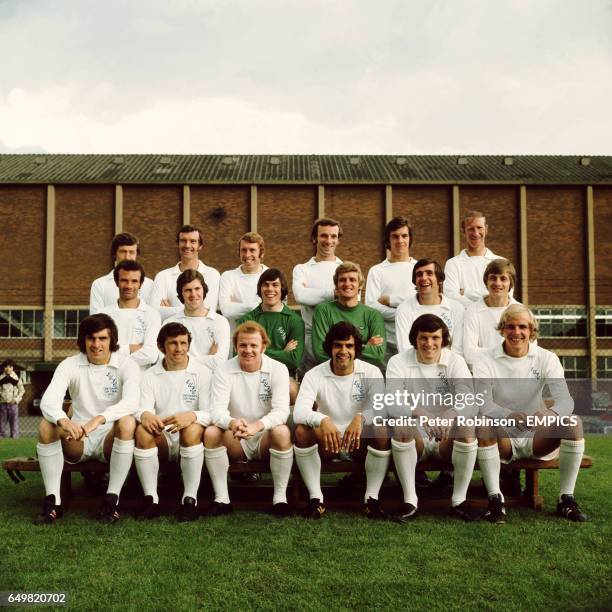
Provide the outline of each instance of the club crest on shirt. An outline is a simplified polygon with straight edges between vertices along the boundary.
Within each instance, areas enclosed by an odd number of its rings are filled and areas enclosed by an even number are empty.
[[[187,405],[191,405],[196,403],[198,399],[198,389],[196,383],[193,379],[190,378],[185,380],[184,389],[183,388],[182,398],[183,402]]]
[[[261,372],[260,377],[259,392],[258,396],[260,401],[265,402],[269,402],[272,398],[272,387],[269,376],[268,372]]]
[[[146,330],[146,324],[144,315],[138,313],[135,318],[133,331],[135,338],[137,344],[144,343],[144,339]]]
[[[112,371],[107,371],[105,375],[106,380],[103,386],[103,395],[108,399],[112,399],[118,394],[119,390],[119,384],[116,376]]]
[[[278,334],[279,334],[283,341],[284,342],[285,342],[287,337],[287,333],[283,326],[278,326],[276,330]]]
[[[351,394],[352,400],[356,403],[360,403],[364,401],[366,396],[366,392],[365,387],[363,380],[359,377],[355,377],[353,380]]]
[[[451,317],[446,312],[442,312],[437,315],[444,321],[448,328],[452,336],[453,322],[453,321]]]
[[[215,343],[215,336],[214,329],[210,327],[208,327],[207,330],[208,337],[211,343],[211,344]]]
[[[537,369],[533,367],[531,367],[529,371],[530,375],[537,380],[540,380],[541,378],[541,372]]]
[[[445,372],[442,371],[438,373],[439,382],[436,385],[435,391],[442,394],[450,392],[450,385]]]

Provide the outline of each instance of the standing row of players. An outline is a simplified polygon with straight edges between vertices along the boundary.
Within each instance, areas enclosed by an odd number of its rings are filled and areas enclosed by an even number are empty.
[[[257,281],[257,292],[263,303],[251,315],[244,318],[257,320],[258,314],[265,327],[266,315],[272,315],[276,320],[272,325],[266,325],[273,332],[278,332],[277,345],[270,348],[279,353],[270,361],[266,355],[266,362],[286,361],[293,370],[301,361],[307,370],[308,358],[321,360],[331,356],[334,339],[328,339],[331,330],[335,330],[338,324],[352,326],[353,333],[343,340],[354,346],[359,345],[358,356],[363,353],[365,361],[358,360],[359,367],[355,369],[355,354],[347,356],[346,351],[339,357],[339,362],[351,362],[350,372],[338,374],[335,371],[334,359],[325,362],[306,374],[296,406],[296,420],[299,423],[298,414],[303,414],[303,408],[300,408],[300,397],[308,404],[310,412],[316,416],[310,424],[311,433],[305,434],[302,427],[295,430],[296,449],[305,449],[309,452],[296,451],[297,461],[311,493],[311,515],[320,514],[323,507],[322,493],[316,487],[311,486],[313,480],[309,480],[307,465],[316,466],[318,462],[320,472],[318,445],[308,445],[314,435],[317,441],[324,441],[328,451],[338,453],[341,446],[349,452],[356,450],[354,445],[359,446],[359,436],[355,435],[358,420],[363,418],[357,409],[363,406],[363,400],[368,394],[352,392],[362,387],[358,380],[371,377],[373,380],[383,375],[375,366],[368,373],[363,371],[361,364],[382,364],[385,359],[385,325],[391,333],[389,335],[389,345],[393,347],[393,318],[399,320],[403,311],[407,311],[412,318],[406,340],[401,340],[400,328],[398,328],[397,343],[401,352],[394,360],[416,350],[413,364],[420,368],[423,363],[431,366],[433,363],[443,370],[435,375],[444,379],[452,379],[455,375],[449,370],[449,357],[446,356],[454,328],[456,337],[461,337],[457,332],[456,319],[448,313],[453,310],[462,315],[462,307],[450,304],[450,300],[441,292],[444,275],[439,265],[431,260],[421,260],[418,264],[408,255],[413,233],[406,219],[395,218],[385,228],[386,245],[392,255],[388,259],[371,269],[366,293],[366,301],[377,305],[382,314],[359,302],[359,292],[363,281],[359,268],[355,264],[343,264],[334,256],[339,237],[341,233],[339,225],[334,220],[319,220],[313,227],[312,240],[317,254],[308,262],[294,269],[293,290],[297,300],[303,303],[303,317],[306,324],[306,337],[312,337],[312,344],[307,340],[301,344],[296,316],[283,303],[287,289],[280,271],[264,271],[261,260],[263,254],[263,240],[255,234],[247,234],[240,241],[240,256],[244,265],[221,276],[220,302],[222,307],[226,300],[233,306],[232,315],[239,315],[246,303],[250,308],[254,302],[248,302],[249,291],[252,295],[252,287],[249,287],[254,277]],[[115,249],[116,259],[123,259],[112,273],[115,281],[115,295],[118,287],[119,296],[108,312],[118,321],[120,344],[136,361],[142,356],[145,342],[133,341],[134,328],[137,327],[147,333],[147,321],[142,324],[142,316],[135,325],[133,316],[127,318],[133,323],[130,331],[129,325],[121,324],[121,315],[127,314],[126,310],[144,310],[153,319],[159,310],[162,316],[169,315],[167,321],[184,324],[191,334],[201,339],[202,326],[189,326],[196,319],[211,319],[215,324],[223,318],[216,314],[208,299],[211,293],[202,272],[206,274],[209,269],[197,259],[202,246],[201,235],[196,228],[185,227],[177,234],[182,261],[174,268],[159,273],[151,292],[160,298],[152,297],[157,308],[147,307],[144,299],[138,297],[139,290],[144,293],[143,270],[137,263],[128,261],[137,255],[138,245],[120,245]],[[457,290],[457,297],[467,299],[476,297],[475,304],[484,312],[483,320],[476,319],[484,331],[483,337],[492,337],[501,311],[512,302],[509,294],[514,280],[514,271],[510,263],[495,256],[486,249],[484,242],[487,230],[484,216],[480,213],[471,213],[462,221],[468,247],[457,257],[446,262],[447,288],[449,283]],[[445,457],[452,448],[449,458],[452,458],[455,467],[455,487],[459,493],[453,495],[452,506],[455,513],[463,518],[473,518],[475,515],[461,492],[464,485],[467,491],[466,473],[469,472],[467,484],[470,478],[477,452],[476,439],[469,436],[457,437],[458,432],[432,430],[400,434],[392,445],[393,450],[403,449],[406,457],[413,457],[413,453],[407,450],[412,445],[419,449],[421,458],[425,455],[423,450],[427,445],[417,445],[416,440],[428,440],[435,446],[439,441],[441,450],[434,451]],[[507,371],[514,377],[521,376],[524,373],[526,377],[538,373],[537,379],[564,376],[556,356],[530,344],[535,339],[535,320],[527,310],[517,311],[516,317],[506,324],[519,331],[519,336],[505,339],[503,345],[499,341],[492,349],[502,347],[502,358],[510,357],[511,366]],[[252,347],[241,358],[240,335],[234,337],[235,347],[239,356],[228,362],[225,361],[228,351],[220,336],[215,335],[214,326],[208,322],[203,340],[208,342],[208,347],[199,354],[192,351],[193,362],[205,363],[220,376],[228,367],[236,370],[236,364],[240,364],[240,372],[259,372],[259,403],[270,385],[262,381],[261,368],[264,360],[260,360],[258,370],[244,369],[245,360],[257,358],[257,347]],[[240,452],[249,458],[249,442],[254,443],[256,454],[260,453],[257,435],[262,421],[246,421],[242,416],[238,420],[240,425],[235,423],[236,419],[214,421],[217,428],[227,433],[218,434],[215,447],[231,450],[232,442],[239,443]],[[372,469],[378,465],[378,475],[386,473],[391,450],[384,448],[384,436],[374,436],[377,441],[368,446],[366,472],[368,472],[368,481],[373,483],[366,493],[366,510],[369,516],[379,516],[382,512],[378,504],[377,478],[370,478]],[[329,413],[342,404],[342,401],[349,401],[349,407],[343,407],[345,415],[355,412],[349,422],[341,424],[343,430],[337,428],[335,420],[330,416],[328,420],[325,410],[312,411],[314,405],[325,404],[325,386],[332,384],[332,389],[344,389],[338,396],[336,403],[331,403]],[[281,440],[276,440],[277,447],[271,449],[282,454],[277,456],[271,452],[271,468],[275,476],[281,473],[288,478],[293,455],[289,438],[285,431]],[[83,415],[79,415],[78,423],[84,424],[80,429],[69,431],[60,426],[61,431],[54,430],[57,439],[52,441],[57,452],[61,432],[67,435],[68,441],[87,439],[102,424],[109,425],[108,416],[99,415],[92,430],[90,420],[83,421]],[[506,455],[510,447],[510,458],[519,458],[516,444],[497,443],[494,436],[486,445],[487,451],[482,451],[483,456],[479,463],[487,463],[487,457],[491,456],[489,462],[497,472],[498,481],[500,454],[507,459]],[[584,446],[580,431],[565,432],[567,435],[561,444],[557,438],[557,449],[560,447],[561,457],[572,455],[572,471],[577,459],[579,466]],[[568,486],[563,486],[559,501],[559,512],[570,519],[583,520],[585,518],[573,498],[573,482],[575,482],[575,473],[571,484],[571,492],[564,491]],[[503,497],[494,485],[495,476],[485,477],[491,485],[489,491],[491,494],[487,518],[496,522],[504,521]],[[435,347],[417,349],[419,334],[434,334],[439,331],[442,343],[437,353],[437,359],[429,362],[427,356]],[[116,449],[127,448],[131,438],[133,448],[133,431],[121,435],[121,427],[118,426],[113,443],[108,434],[112,450],[105,454],[110,458]],[[57,514],[59,490],[47,491],[46,510],[41,515],[42,522],[47,522],[53,513]],[[155,287],[163,287],[169,277],[176,279],[175,299],[185,304],[180,313],[167,292],[166,297],[161,297],[160,290]],[[408,518],[416,512],[415,496],[411,493],[411,487],[404,480],[405,507],[400,516]],[[112,518],[116,514],[118,492],[111,491],[110,482],[105,516]],[[440,325],[435,331],[415,330],[412,320],[422,321],[421,312],[428,313],[424,320]],[[157,343],[165,358],[147,373],[147,376],[155,370],[159,373],[169,371],[168,355],[163,349],[163,342]],[[283,501],[284,492],[275,491],[275,513],[286,513],[286,497]],[[296,321],[297,337],[288,338],[285,322],[278,317]],[[484,264],[487,273],[484,274],[485,284],[489,290],[485,298],[476,281]],[[251,335],[260,335],[261,354],[270,343],[267,333],[262,328],[261,333],[252,331]],[[225,495],[216,495],[216,513],[229,503]],[[537,457],[541,447],[528,444],[522,451]],[[99,289],[108,278],[99,279],[92,286],[92,295],[100,293]],[[236,413],[242,415],[240,403],[246,401],[244,392],[238,395]],[[524,354],[509,354],[509,347],[521,345]],[[45,477],[44,460],[46,448],[39,448],[41,468]],[[157,420],[158,430],[149,428],[148,433],[151,435],[157,434],[159,439],[161,421]],[[414,377],[414,370],[401,371],[399,377]],[[75,382],[67,379],[61,381],[64,391]],[[323,303],[312,312],[316,300],[336,298]],[[564,466],[569,460],[561,461],[561,480],[567,472]],[[475,348],[485,352],[486,346],[477,340]],[[43,447],[50,443],[43,443],[45,422],[41,425],[41,442]],[[398,467],[399,458],[394,457],[398,473],[411,473]],[[328,430],[331,423],[338,432],[333,437]],[[466,364],[458,354],[451,354],[454,360]],[[300,360],[300,350],[306,349],[307,358]],[[47,423],[58,425],[58,419],[46,418]],[[185,422],[177,426],[174,434],[186,427]],[[407,280],[410,276],[417,288],[417,293]],[[206,268],[199,273],[194,270],[195,265]],[[214,467],[208,469],[215,484]],[[139,464],[139,453],[135,450],[136,464]],[[533,444],[534,430],[525,438],[531,438]],[[499,439],[510,440],[513,438],[501,435]],[[293,382],[292,391],[294,396],[297,386]],[[423,372],[431,373],[432,368],[424,368]],[[86,456],[84,448],[78,459]],[[284,476],[279,480],[282,491]],[[571,453],[565,447],[569,444],[573,450]],[[111,461],[111,483],[114,481]],[[79,341],[81,346],[89,334]],[[460,467],[460,457],[466,465]],[[130,332],[122,334],[122,327]],[[112,350],[107,355],[110,363]],[[185,499],[196,499],[188,494]],[[467,310],[477,312],[473,306]],[[342,445],[337,444],[339,434]],[[284,464],[282,471],[277,464]],[[332,275],[332,284],[329,281],[329,274]],[[524,413],[516,409],[512,413]],[[527,327],[531,333],[524,334]],[[224,284],[224,276],[229,275]],[[385,317],[385,323],[382,323],[382,316]],[[217,405],[213,398],[212,406]],[[290,406],[287,401],[287,414]],[[470,376],[466,365],[465,371]],[[309,346],[312,350],[308,356]],[[225,330],[229,324],[225,322]]]
[[[364,305],[360,302],[363,278],[359,265],[337,259],[335,252],[342,232],[338,222],[321,218],[314,225],[310,236],[316,253],[309,261],[294,268],[292,292],[301,308],[305,329],[304,343],[300,336],[288,337],[292,344],[279,346],[295,362],[298,355],[303,373],[325,359],[321,342],[332,321],[347,320],[356,324],[366,342],[365,359],[383,368],[390,356],[409,347],[408,337],[412,323],[417,316],[428,312],[439,315],[450,329],[454,351],[464,354],[469,364],[473,364],[478,351],[496,342],[494,327],[504,307],[514,301],[512,295],[516,275],[513,264],[493,254],[485,245],[486,220],[473,210],[463,221],[467,247],[456,257],[449,259],[443,271],[438,262],[430,259],[415,260],[409,253],[414,237],[407,218],[396,217],[385,227],[385,244],[390,256],[369,270]],[[154,282],[145,277],[143,268],[134,262],[139,252],[138,240],[130,234],[119,234],[113,241],[111,249],[117,268],[92,283],[90,313],[107,312],[118,322],[122,351],[131,353],[141,366],[148,367],[158,360],[155,338],[162,321],[181,320],[197,338],[192,349],[197,358],[213,363],[228,357],[229,338],[237,320],[261,316],[261,310],[269,309],[262,296],[262,285],[279,280],[285,303],[288,285],[280,271],[269,272],[263,261],[265,249],[263,238],[255,233],[246,233],[239,241],[240,266],[221,275],[198,259],[203,246],[200,230],[185,225],[176,235],[181,259],[176,266],[159,272]],[[291,313],[290,309],[275,305],[285,318]],[[290,320],[293,333],[299,333],[296,320]],[[215,313],[218,306],[224,319]]]

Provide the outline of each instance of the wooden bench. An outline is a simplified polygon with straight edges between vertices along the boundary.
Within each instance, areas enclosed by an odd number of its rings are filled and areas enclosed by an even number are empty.
[[[512,471],[525,471],[525,489],[522,496],[511,497],[506,495],[506,505],[529,507],[539,511],[543,508],[544,500],[539,491],[539,470],[559,469],[559,460],[543,461],[523,459],[504,466]],[[65,463],[62,478],[62,497],[71,497],[71,476],[73,472],[85,472],[104,473],[108,471],[108,465],[94,460],[83,463],[75,464]],[[40,472],[39,461],[33,457],[14,457],[3,462],[2,467],[16,484],[25,479],[21,472]],[[322,464],[322,474],[353,473],[361,474],[365,472],[364,464],[351,461],[329,461]],[[303,507],[307,499],[306,490],[296,465],[294,463],[292,484],[290,482],[289,498],[296,508]],[[256,461],[245,463],[232,463],[229,472],[232,477],[243,474],[270,473],[269,462]],[[444,469],[451,470],[453,465],[437,460],[427,460],[418,464],[418,471],[438,471]],[[448,498],[440,499],[419,498],[420,508],[448,507]],[[481,490],[481,498],[473,498],[470,494],[470,500],[477,506],[486,506],[487,500]],[[585,454],[581,463],[581,468],[590,468],[593,463],[592,458]],[[341,499],[337,506],[354,506],[362,504],[359,500],[351,504],[351,500]],[[401,496],[394,493],[394,505],[401,503]],[[478,470],[478,463],[474,469]],[[267,497],[265,502],[270,503]]]

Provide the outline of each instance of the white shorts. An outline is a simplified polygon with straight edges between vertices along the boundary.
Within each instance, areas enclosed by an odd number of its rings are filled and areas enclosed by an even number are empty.
[[[104,441],[109,432],[113,429],[114,422],[102,424],[89,434],[84,440],[84,447],[82,456],[75,462],[66,461],[69,463],[79,463],[91,460],[96,460],[107,463],[104,453]]]
[[[168,449],[168,461],[173,462],[178,462],[180,457],[180,436],[179,432],[170,433],[164,429],[163,432],[167,445]]]
[[[532,459],[546,461],[556,459],[559,454],[559,447],[544,457],[536,457],[533,453],[533,446],[534,432],[528,432],[528,435],[523,437],[514,437],[510,438],[512,449],[512,457],[508,460],[501,459],[502,462],[507,464],[522,459]]]
[[[240,439],[240,443],[242,447],[244,453],[248,461],[255,460],[262,460],[261,451],[261,443],[265,430],[262,430],[251,437],[247,439]]]
[[[418,458],[418,462],[424,461],[428,459],[440,459],[439,448],[439,441],[430,437],[422,426],[418,425],[417,426],[418,433],[423,442],[423,452]]]

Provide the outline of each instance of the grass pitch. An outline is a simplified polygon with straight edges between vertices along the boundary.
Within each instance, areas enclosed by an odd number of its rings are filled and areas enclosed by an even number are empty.
[[[509,522],[502,526],[460,523],[441,514],[422,514],[410,525],[371,522],[354,513],[330,512],[320,522],[295,518],[280,520],[263,513],[238,511],[232,516],[179,525],[171,515],[142,524],[125,515],[116,525],[104,525],[90,519],[90,508],[96,507],[75,475],[75,499],[68,514],[52,527],[35,527],[30,521],[39,510],[44,493],[40,474],[26,474],[27,481],[15,486],[4,473],[0,474],[0,591],[67,592],[69,610],[107,610],[272,609],[343,610],[382,609],[587,610],[612,608],[612,583],[610,564],[612,465],[612,440],[601,437],[587,438],[587,453],[594,457],[594,467],[580,472],[576,496],[591,521],[584,524],[572,524],[553,516],[558,484],[557,471],[540,472],[541,489],[546,505],[544,513],[523,509],[509,510]],[[0,440],[0,459],[34,454],[34,439]]]

